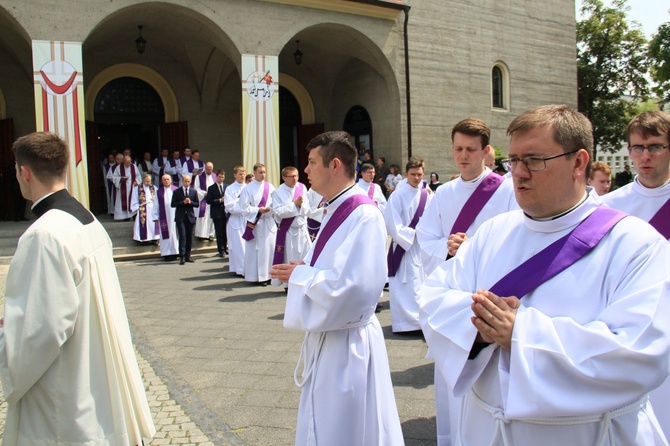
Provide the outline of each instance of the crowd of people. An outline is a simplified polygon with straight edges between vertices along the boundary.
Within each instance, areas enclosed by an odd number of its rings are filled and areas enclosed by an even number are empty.
[[[438,445],[605,444],[666,445],[670,429],[670,324],[670,114],[658,111],[644,112],[630,122],[627,135],[630,157],[638,173],[633,181],[608,194],[612,174],[604,163],[592,163],[593,129],[587,118],[567,106],[549,104],[522,113],[508,125],[509,156],[500,163],[508,173],[498,174],[488,125],[473,117],[458,122],[451,130],[452,155],[459,175],[443,185],[435,172],[425,179],[425,161],[416,155],[406,161],[403,176],[381,156],[374,165],[369,152],[361,161],[347,132],[325,132],[308,143],[307,185],[300,182],[297,167],[282,168],[282,184],[275,187],[266,180],[266,167],[258,162],[248,176],[243,166],[233,168],[234,183],[225,184],[225,173],[200,160],[198,150],[164,151],[159,159],[133,163],[129,154],[120,154],[105,167],[110,189],[109,203],[115,219],[135,218],[134,237],[138,241],[159,240],[162,256],[191,263],[191,237],[216,237],[219,256],[229,256],[229,270],[250,282],[281,287],[287,292],[284,327],[306,332],[294,380],[301,390],[295,445],[404,445],[382,329],[374,312],[387,283],[393,332],[424,335],[435,364],[434,381]],[[31,316],[30,309],[53,294],[49,287],[37,289],[38,301],[20,285],[28,272],[15,268],[43,238],[23,236],[7,280],[6,327],[0,334],[0,375],[9,403],[7,428],[15,438],[44,438],[46,430],[59,428],[45,419],[45,432],[27,432],[19,416],[45,397],[46,384],[70,379],[48,365],[63,360],[57,347],[79,342],[66,323],[57,344],[46,330],[40,331],[38,350],[29,330],[57,326],[67,311],[49,303],[54,313]],[[87,212],[73,205],[59,181],[47,188],[45,165],[24,154],[23,143],[17,142],[17,176],[27,199],[35,200],[39,226],[74,222],[97,231],[99,223]],[[33,266],[42,276],[60,274],[67,285],[55,288],[81,294],[68,269],[57,270],[58,258],[41,258]],[[135,409],[128,408],[124,420],[139,420],[132,437],[152,431],[141,410],[146,402],[139,398]],[[101,419],[99,435],[128,429]],[[122,348],[127,350],[125,313],[120,308]],[[44,378],[27,369],[30,360],[43,364]],[[131,363],[128,379],[134,382],[136,364]],[[83,397],[73,390],[73,407]]]

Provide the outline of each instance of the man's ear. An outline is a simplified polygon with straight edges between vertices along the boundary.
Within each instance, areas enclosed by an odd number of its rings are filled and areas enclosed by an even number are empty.
[[[333,167],[334,172],[338,172],[342,167],[342,161],[337,158],[332,159]]]
[[[17,165],[18,172],[21,177],[22,177],[24,181],[29,182],[32,177],[32,173],[29,167],[25,165],[21,165],[21,166]]]

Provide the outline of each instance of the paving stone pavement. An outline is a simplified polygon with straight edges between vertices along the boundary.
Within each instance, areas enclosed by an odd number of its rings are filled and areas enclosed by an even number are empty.
[[[227,272],[227,261],[210,254],[195,255],[196,263],[180,266],[177,261],[167,263],[157,259],[116,263],[124,295],[133,337],[158,433],[149,444],[222,445],[293,445],[300,391],[293,382],[293,375],[303,337],[301,332],[283,329],[282,322],[286,298],[282,290],[274,286],[262,287],[246,283],[242,278]],[[425,358],[427,347],[421,336],[396,335],[391,332],[387,290],[382,299],[385,308],[378,315],[385,335],[395,395],[406,444],[410,446],[436,445],[433,387],[433,364]],[[4,283],[7,267],[0,265],[0,292],[4,296]],[[3,403],[0,407],[0,417],[3,424],[6,407]]]

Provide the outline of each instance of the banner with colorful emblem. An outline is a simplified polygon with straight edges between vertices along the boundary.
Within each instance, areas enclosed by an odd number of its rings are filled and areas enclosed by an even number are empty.
[[[89,197],[85,137],[85,114],[83,88],[82,44],[78,42],[48,41],[33,40],[32,44],[33,50],[34,85],[35,97],[36,125],[37,131],[53,132],[59,135],[67,142],[70,152],[70,164],[67,177],[66,186],[71,195],[88,208]]]
[[[280,181],[279,138],[278,63],[278,57],[274,56],[242,55],[242,121],[243,163],[248,173],[253,173],[252,166],[257,163],[265,164],[267,173],[266,180],[272,184],[279,185]]]

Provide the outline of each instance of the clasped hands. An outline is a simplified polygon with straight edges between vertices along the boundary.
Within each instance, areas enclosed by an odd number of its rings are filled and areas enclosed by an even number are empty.
[[[511,347],[511,340],[517,311],[520,305],[519,299],[515,297],[499,297],[490,291],[482,290],[478,290],[472,297],[473,302],[470,307],[475,315],[471,317],[471,321],[478,331],[477,340],[479,342],[496,343],[509,350]]]

